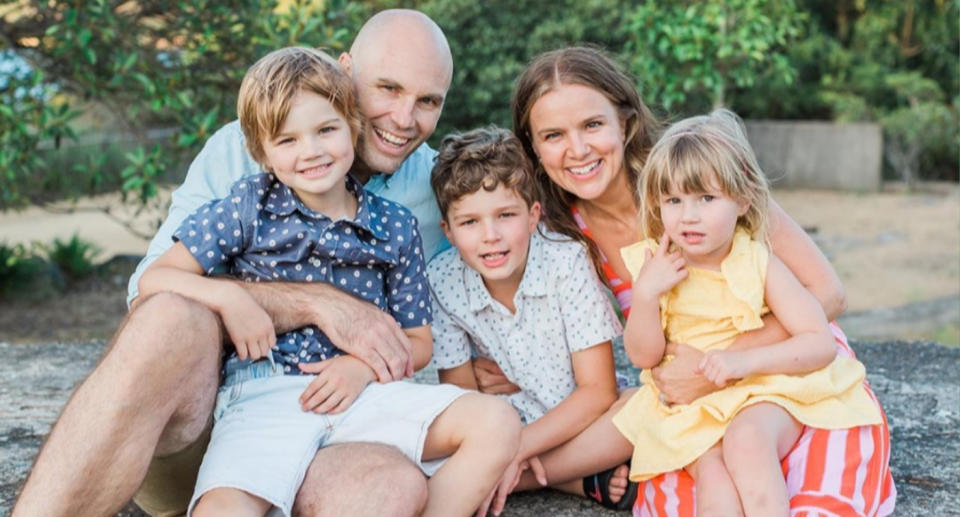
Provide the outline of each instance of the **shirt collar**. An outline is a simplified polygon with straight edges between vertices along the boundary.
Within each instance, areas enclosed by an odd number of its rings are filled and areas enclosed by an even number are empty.
[[[271,182],[267,189],[263,204],[265,211],[280,216],[290,216],[294,211],[298,211],[307,216],[316,219],[330,219],[326,216],[316,212],[305,206],[292,189],[278,180],[272,173],[270,176]],[[345,178],[347,191],[355,196],[357,200],[357,212],[354,218],[350,221],[355,226],[368,232],[378,239],[385,241],[388,237],[382,225],[374,224],[373,220],[376,213],[377,207],[372,197],[354,177],[348,174]]]
[[[544,262],[544,238],[539,228],[531,236],[524,273],[517,291],[521,296],[530,297],[545,296],[548,292],[548,286],[545,268],[549,265]],[[493,299],[485,285],[481,276],[478,272],[464,263],[465,275],[465,285],[467,292],[468,304],[471,311],[478,312],[493,304]]]

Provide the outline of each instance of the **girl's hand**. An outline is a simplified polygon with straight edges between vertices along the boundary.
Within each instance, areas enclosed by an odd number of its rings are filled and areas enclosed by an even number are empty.
[[[376,379],[376,375],[372,369],[357,358],[347,355],[343,355],[313,363],[302,363],[298,365],[301,371],[312,374],[316,374],[316,378],[311,382],[299,398],[303,410],[318,413],[327,413],[334,414],[344,411],[352,404],[367,385]]]
[[[750,366],[746,356],[742,352],[725,350],[718,351],[710,351],[706,353],[696,369],[717,386],[721,388],[726,386],[731,383],[750,375]]]
[[[679,251],[669,252],[670,238],[665,232],[661,238],[658,250],[654,253],[646,251],[646,260],[633,282],[634,298],[640,296],[640,300],[648,301],[657,300],[662,294],[666,293],[686,277],[688,273],[685,267],[685,261]]]
[[[228,334],[236,349],[238,357],[242,360],[249,358],[255,360],[266,357],[276,342],[276,333],[272,320],[264,309],[242,288],[231,290],[228,300],[219,305],[219,313]]]

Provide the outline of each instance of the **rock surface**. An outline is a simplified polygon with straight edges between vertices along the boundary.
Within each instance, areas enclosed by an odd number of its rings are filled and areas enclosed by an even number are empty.
[[[895,515],[908,517],[932,515],[960,516],[957,494],[960,488],[960,349],[930,342],[853,343],[860,357],[867,366],[869,379],[887,412],[893,436],[892,469],[899,494]],[[7,358],[0,365],[0,512],[7,513],[43,439],[75,385],[94,367],[104,348],[103,343],[16,345],[0,343],[0,355]],[[512,495],[504,516],[610,516],[623,514],[606,511],[587,501],[545,490],[541,493]],[[119,515],[143,516],[132,504]],[[617,359],[622,371],[627,370],[623,356]]]

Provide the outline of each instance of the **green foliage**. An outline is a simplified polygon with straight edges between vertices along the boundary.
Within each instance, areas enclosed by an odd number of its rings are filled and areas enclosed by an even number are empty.
[[[42,246],[49,261],[56,266],[67,279],[73,281],[79,280],[91,274],[95,269],[94,260],[103,250],[93,243],[85,240],[75,234],[67,241],[55,238],[51,246]]]
[[[73,138],[73,133],[67,124],[78,114],[67,105],[57,101],[42,72],[28,72],[18,73],[14,71],[0,78],[0,209],[19,201],[22,180],[45,166],[45,162],[36,151],[38,144],[45,140],[58,140],[62,138]]]
[[[667,2],[651,0],[637,7],[628,17],[630,40],[627,47],[632,57],[631,68],[638,77],[643,77],[649,95],[667,108],[697,111],[727,105],[731,90],[748,88],[759,82],[790,83],[797,75],[785,49],[799,34],[803,16],[792,0],[773,2],[762,0],[724,0]]]
[[[589,42],[615,53],[621,52],[625,43],[627,27],[621,23],[622,3],[616,0],[558,0],[547,5],[537,0],[519,0],[512,2],[478,2],[474,0],[428,0],[416,6],[435,20],[443,29],[449,38],[455,66],[454,77],[435,139],[453,130],[464,130],[491,123],[506,127],[511,126],[510,103],[514,82],[529,60],[538,53],[567,45]]]
[[[41,257],[35,253],[33,247],[27,247],[21,244],[10,246],[0,242],[0,298],[10,298],[15,296],[25,299],[37,299],[54,294],[63,284],[62,278],[54,268]]]
[[[86,160],[76,166],[115,166],[114,170],[84,171],[87,186],[119,183],[129,200],[145,204],[157,194],[157,182],[182,171],[182,166],[217,128],[234,117],[236,97],[242,75],[255,60],[274,49],[290,45],[325,47],[334,53],[342,51],[368,13],[363,6],[346,0],[308,1],[285,1],[236,0],[228,2],[210,0],[146,1],[98,0],[87,2],[49,2],[36,0],[9,5],[0,20],[0,29],[7,47],[17,51],[36,71],[34,82],[45,79],[59,91],[56,105],[49,94],[5,98],[0,114],[0,128],[4,137],[16,141],[15,153],[5,149],[0,157],[3,179],[0,209],[40,201],[38,192],[26,195],[14,187],[32,182],[27,177],[66,175],[72,170],[47,168],[37,151],[40,143],[61,136],[72,136],[65,124],[72,114],[72,104],[104,106],[134,143],[122,156],[122,162]],[[157,127],[177,128],[171,136],[158,139],[150,137],[147,130]],[[19,122],[18,132],[10,133],[6,127]],[[57,185],[69,182],[54,179],[46,184]],[[0,85],[9,80],[0,71]]]

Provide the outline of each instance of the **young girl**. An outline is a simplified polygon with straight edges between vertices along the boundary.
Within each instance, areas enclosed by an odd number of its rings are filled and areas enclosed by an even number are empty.
[[[804,426],[835,429],[882,423],[878,409],[862,385],[865,368],[855,360],[836,356],[835,346],[822,309],[780,260],[769,252],[765,243],[769,191],[737,116],[722,109],[705,116],[692,117],[673,125],[653,148],[640,178],[642,228],[648,239],[622,249],[622,257],[635,278],[631,312],[624,333],[625,348],[633,363],[648,370],[663,361],[666,342],[686,343],[707,352],[699,366],[703,374],[722,389],[686,405],[667,406],[646,370],[641,378],[644,385],[614,418],[615,426],[635,445],[630,478],[638,482],[683,467],[696,479],[698,516],[708,509],[720,515],[789,515],[789,501],[780,463],[799,437]],[[739,334],[763,326],[761,316],[771,311],[791,335],[780,343],[739,351],[724,350]]]

